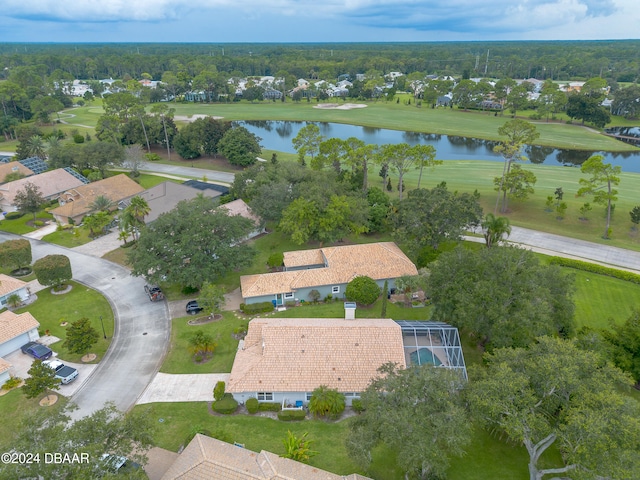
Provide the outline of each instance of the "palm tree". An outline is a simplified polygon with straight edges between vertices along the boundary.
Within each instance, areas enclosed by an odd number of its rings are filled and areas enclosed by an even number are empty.
[[[497,217],[490,213],[486,215],[486,216],[482,224],[483,233],[486,245],[489,248],[503,240],[505,236],[509,236],[511,232],[511,226],[508,218],[504,217]]]
[[[114,206],[113,201],[107,197],[103,195],[98,195],[93,201],[90,205],[91,212],[102,211],[107,212]]]
[[[42,159],[47,159],[45,142],[41,135],[32,135],[26,142],[28,151],[30,155],[38,157]]]
[[[125,208],[121,215],[122,222],[121,227],[124,230],[130,229],[133,233],[134,241],[137,241],[137,230],[141,227],[145,225],[144,218],[149,214],[151,210],[146,200],[139,196],[134,196],[131,200],[129,205]]]
[[[312,392],[312,396],[309,403],[309,410],[314,416],[337,417],[345,410],[345,396],[334,389],[328,388],[327,386],[321,385]]]

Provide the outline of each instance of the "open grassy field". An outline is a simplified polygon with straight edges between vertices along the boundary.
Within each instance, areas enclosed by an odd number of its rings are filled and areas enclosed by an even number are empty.
[[[97,343],[92,347],[91,352],[97,355],[95,362],[99,362],[107,351],[114,331],[114,318],[112,309],[107,300],[96,291],[76,282],[70,282],[73,287],[70,292],[60,295],[53,295],[48,288],[37,293],[38,300],[32,304],[16,310],[16,313],[29,312],[39,321],[41,334],[48,330],[52,335],[62,339],[51,346],[61,360],[79,363],[82,355],[69,353],[62,345],[66,337],[66,327],[59,325],[64,322],[70,323],[85,317],[89,319],[93,327],[100,335]],[[107,338],[103,338],[102,326],[100,320],[101,316]]]

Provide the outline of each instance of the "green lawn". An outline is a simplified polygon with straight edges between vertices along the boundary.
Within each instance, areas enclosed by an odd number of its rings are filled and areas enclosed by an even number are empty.
[[[10,220],[8,219],[3,219],[0,223],[0,230],[11,233],[22,235],[39,229],[42,226],[32,226],[27,223],[32,222],[34,218],[32,214],[26,214],[19,218]],[[39,212],[36,215],[37,220],[44,222],[53,222],[53,216],[43,209]]]
[[[247,448],[254,451],[266,450],[279,454],[285,453],[282,441],[288,429],[298,436],[307,432],[318,455],[312,458],[310,464],[342,475],[357,472],[379,480],[399,480],[403,478],[402,472],[396,465],[393,452],[381,446],[373,451],[373,463],[368,472],[363,472],[349,459],[343,440],[348,434],[349,419],[332,423],[314,420],[289,423],[249,415],[210,416],[205,402],[189,402],[184,403],[162,403],[135,406],[135,410],[145,412],[156,424],[155,445],[175,452],[185,444],[195,430],[207,430],[212,434],[227,441],[242,443]],[[527,464],[528,458],[524,447],[511,445],[480,429],[475,429],[466,455],[460,459],[454,458],[447,479],[452,480],[483,480],[489,478],[496,480],[524,480],[528,478]],[[549,463],[557,459],[556,455],[551,453]]]
[[[0,396],[0,412],[3,412],[3,418],[0,424],[0,450],[7,451],[11,448],[11,441],[18,430],[23,419],[32,412],[39,408],[60,409],[67,403],[63,396],[58,396],[58,401],[55,405],[48,407],[40,407],[38,404],[39,400],[45,396],[44,394],[38,397],[31,399],[27,399],[20,389],[14,389],[4,395]]]
[[[43,241],[59,245],[64,247],[71,248],[85,244],[93,240],[89,235],[89,231],[87,228],[79,227],[65,230],[57,230],[54,232],[43,237]]]
[[[96,291],[76,282],[70,282],[73,287],[70,292],[60,295],[53,295],[48,288],[36,293],[39,299],[32,304],[17,310],[17,314],[27,311],[31,313],[41,325],[39,330],[43,335],[48,329],[52,335],[62,340],[52,345],[52,349],[57,352],[61,360],[73,362],[80,362],[82,355],[69,353],[62,345],[66,337],[65,328],[59,324],[63,322],[71,323],[84,317],[89,318],[94,329],[99,332],[99,340],[90,351],[98,356],[95,362],[99,362],[107,350],[114,332],[114,319],[112,310],[107,300]],[[102,317],[107,339],[104,339],[100,317]]]
[[[233,331],[242,325],[246,326],[247,321],[236,318],[232,312],[224,312],[222,320],[200,325],[188,325],[188,321],[197,318],[196,316],[181,317],[172,320],[171,337],[171,347],[161,368],[161,372],[178,374],[189,373],[230,373],[239,341],[232,337]],[[213,358],[205,363],[199,364],[194,363],[192,355],[189,350],[189,340],[199,329],[212,336],[218,345],[215,350]]]
[[[577,328],[587,326],[597,329],[606,329],[610,327],[609,319],[618,324],[624,323],[631,315],[633,309],[637,308],[640,297],[640,285],[614,278],[582,271],[566,268],[575,275],[575,284],[576,290],[574,297],[576,308],[575,316]]]

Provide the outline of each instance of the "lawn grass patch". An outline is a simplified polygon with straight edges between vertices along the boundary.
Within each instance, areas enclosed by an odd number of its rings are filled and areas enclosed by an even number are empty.
[[[574,299],[576,307],[575,316],[577,329],[586,326],[596,329],[610,329],[610,321],[618,325],[623,323],[631,316],[633,309],[637,307],[637,301],[640,297],[640,285],[627,281],[603,275],[566,268],[569,271],[575,275],[575,288]]]
[[[45,408],[56,411],[64,407],[68,401],[61,395],[55,405],[47,407],[40,407],[38,403],[44,394],[35,398],[29,399],[23,394],[21,388],[17,388],[12,390],[4,395],[0,396],[0,412],[4,412],[2,421],[0,424],[0,450],[5,451],[10,451],[12,447],[11,443],[15,435],[20,429],[21,423],[25,417],[31,414],[41,408]]]
[[[199,325],[189,325],[188,320],[194,320],[194,316],[176,318],[172,320],[171,339],[170,349],[160,370],[164,373],[180,374],[215,373],[230,373],[238,345],[238,340],[231,336],[239,326],[246,325],[246,320],[240,320],[231,312],[224,312],[222,320]],[[218,346],[214,351],[212,360],[199,364],[194,363],[192,354],[189,348],[189,340],[199,329],[213,337]]]
[[[56,231],[44,236],[42,240],[51,243],[69,248],[73,248],[87,243],[93,240],[89,235],[90,231],[86,228],[79,227],[81,228],[73,228],[61,230],[56,230]]]
[[[59,342],[54,343],[51,347],[58,355],[61,360],[80,363],[82,355],[69,353],[62,345],[66,337],[66,327],[59,325],[64,322],[71,323],[84,317],[89,319],[93,328],[100,334],[97,343],[91,348],[91,352],[97,355],[96,363],[101,360],[109,347],[114,331],[114,319],[113,312],[109,303],[100,293],[84,285],[71,281],[72,288],[68,293],[61,295],[52,295],[50,287],[37,292],[38,300],[34,303],[16,310],[16,313],[30,312],[40,324],[39,330],[42,336],[48,329],[51,335],[61,338]],[[104,339],[100,317],[101,319],[108,339]]]
[[[33,221],[33,214],[26,214],[19,218],[11,220],[3,219],[0,223],[0,230],[11,233],[21,235],[32,232],[40,228],[35,226],[28,225],[28,223]],[[36,219],[45,222],[53,222],[53,217],[47,210],[43,209],[36,214]]]

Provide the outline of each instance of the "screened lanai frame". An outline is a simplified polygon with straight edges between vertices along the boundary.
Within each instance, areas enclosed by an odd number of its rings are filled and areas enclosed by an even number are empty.
[[[431,357],[427,359],[428,363],[460,371],[466,380],[468,378],[462,349],[458,329],[443,322],[425,321],[409,321],[401,320],[396,322],[401,326],[406,362],[407,366],[413,364],[421,365],[423,360],[420,350],[428,350]],[[430,359],[438,359],[433,361]]]

